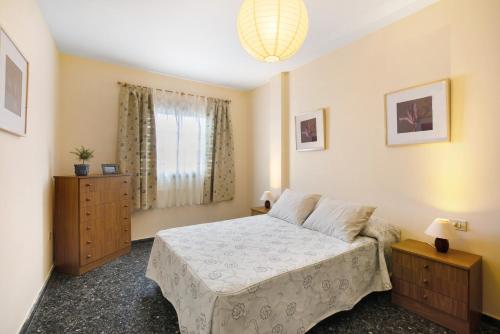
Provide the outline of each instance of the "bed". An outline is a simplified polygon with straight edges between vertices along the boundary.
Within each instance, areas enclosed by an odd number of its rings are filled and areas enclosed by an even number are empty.
[[[352,244],[267,215],[261,215],[213,223],[170,229],[158,232],[155,238],[148,265],[146,276],[158,284],[163,294],[173,305],[176,310],[181,334],[193,333],[222,334],[246,333],[299,334],[304,333],[323,319],[337,312],[351,309],[358,301],[371,292],[391,289],[387,260],[391,244],[399,239],[399,231],[387,224],[370,222]]]

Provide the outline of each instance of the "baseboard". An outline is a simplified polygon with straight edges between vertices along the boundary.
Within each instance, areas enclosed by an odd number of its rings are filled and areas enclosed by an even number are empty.
[[[25,334],[28,329],[39,305],[46,291],[48,283],[51,277],[54,267],[54,265],[52,265],[49,271],[44,283],[32,305],[30,309],[27,313],[27,316],[24,322],[19,331],[20,334]]]
[[[136,244],[140,243],[149,242],[153,241],[155,239],[152,237],[148,238],[134,240],[133,239],[132,244]]]
[[[500,319],[497,318],[491,315],[483,313],[481,317],[481,321],[483,321],[494,326],[499,327],[500,327]]]

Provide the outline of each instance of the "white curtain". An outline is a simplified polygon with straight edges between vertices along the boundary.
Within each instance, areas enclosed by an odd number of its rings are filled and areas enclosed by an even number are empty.
[[[155,94],[155,107],[157,150],[157,196],[156,207],[161,208],[201,204],[203,200],[203,183],[205,174],[206,158],[206,98],[172,92],[158,91]]]

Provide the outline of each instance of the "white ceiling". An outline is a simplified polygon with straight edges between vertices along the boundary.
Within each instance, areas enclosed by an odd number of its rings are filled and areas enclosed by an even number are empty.
[[[273,75],[294,69],[358,38],[423,8],[437,0],[305,0],[309,15],[309,33],[301,50],[288,61],[273,64],[261,63],[249,56],[239,44],[236,28],[236,19],[242,0],[38,0],[59,49],[65,53],[103,60],[203,82],[244,89],[254,88],[268,81]]]

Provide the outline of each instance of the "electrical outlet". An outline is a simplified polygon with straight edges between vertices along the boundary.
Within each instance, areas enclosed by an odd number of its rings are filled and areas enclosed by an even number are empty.
[[[451,219],[450,221],[453,226],[454,226],[456,230],[466,232],[468,227],[468,222],[465,220],[455,219]]]

